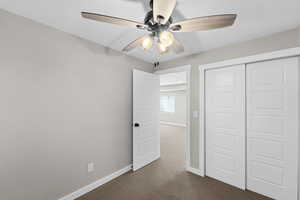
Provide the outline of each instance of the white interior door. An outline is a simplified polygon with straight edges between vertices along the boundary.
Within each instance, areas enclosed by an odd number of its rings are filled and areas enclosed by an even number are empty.
[[[251,190],[278,200],[297,200],[298,140],[299,140],[297,124],[298,120],[298,75],[298,58],[289,58],[285,59],[256,63],[247,65],[247,156],[247,188]]]
[[[152,162],[156,160],[160,157],[160,144],[159,121],[160,90],[160,83],[159,76],[154,74],[144,72],[135,70],[133,72],[133,170],[139,169]]]
[[[237,65],[239,66],[228,67],[220,69],[215,69],[206,71],[205,76],[205,94],[206,98],[205,102],[206,106],[206,129],[205,133],[206,143],[206,175],[245,190],[245,153],[246,149],[245,144],[245,65]]]

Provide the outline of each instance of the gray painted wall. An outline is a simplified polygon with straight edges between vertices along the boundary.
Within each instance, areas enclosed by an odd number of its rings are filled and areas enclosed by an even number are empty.
[[[298,32],[298,44],[300,47],[300,27],[299,25]]]
[[[164,69],[181,66],[189,64],[193,65],[192,66],[191,79],[191,111],[198,110],[199,95],[198,94],[199,89],[198,84],[198,65],[216,62],[240,57],[248,56],[272,51],[300,46],[300,27],[299,30],[296,29],[283,32],[253,40],[228,46],[197,54],[173,60],[168,62],[164,62],[160,64],[160,69]],[[191,117],[191,142],[190,140],[191,148],[191,165],[195,168],[199,168],[199,154],[198,152],[199,148],[198,143],[199,139],[198,134],[199,126],[198,119],[193,118]]]
[[[132,159],[132,133],[131,129],[132,109],[132,69],[135,67],[145,71],[152,71],[152,65],[146,63],[105,48],[90,42],[0,10],[0,95],[0,200],[55,200],[130,164]],[[87,163],[93,161],[95,165],[95,173],[87,174]]]
[[[298,60],[298,67],[299,65],[298,70],[298,102],[300,99],[300,57]],[[298,157],[298,199],[299,200],[300,200],[300,161]],[[299,145],[300,143],[300,107],[298,104],[298,120],[299,120],[298,125],[298,129],[299,135],[298,133]],[[298,146],[298,154],[299,152],[298,156],[300,155],[300,149]],[[300,41],[300,27],[299,29],[299,43]],[[300,46],[300,43],[299,44]]]

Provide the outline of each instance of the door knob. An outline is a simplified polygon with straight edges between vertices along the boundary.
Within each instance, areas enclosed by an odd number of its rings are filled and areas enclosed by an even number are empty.
[[[140,127],[140,124],[138,123],[134,123],[134,127]]]

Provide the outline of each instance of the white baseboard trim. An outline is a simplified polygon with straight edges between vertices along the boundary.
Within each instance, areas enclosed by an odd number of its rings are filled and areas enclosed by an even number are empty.
[[[198,169],[191,167],[187,167],[186,169],[187,171],[202,177],[204,177],[204,176],[199,169]]]
[[[87,193],[101,186],[122,175],[126,173],[132,169],[132,165],[129,165],[120,170],[113,173],[94,182],[79,189],[74,192],[59,199],[57,200],[74,200]]]
[[[176,123],[170,122],[160,121],[160,124],[174,126],[182,127],[186,127],[186,124]]]

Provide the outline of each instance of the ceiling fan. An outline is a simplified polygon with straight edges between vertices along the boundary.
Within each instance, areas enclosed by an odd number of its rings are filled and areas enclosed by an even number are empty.
[[[160,54],[163,54],[172,51],[178,54],[184,52],[184,48],[182,44],[177,40],[175,38],[173,34],[175,32],[190,32],[195,31],[216,29],[233,25],[237,16],[236,14],[227,14],[193,18],[173,23],[172,14],[175,8],[176,4],[176,0],[150,0],[150,7],[152,10],[147,13],[144,20],[144,23],[134,21],[120,18],[93,13],[85,12],[81,13],[82,17],[89,19],[107,23],[130,27],[148,31],[150,32],[149,34],[141,37],[132,42],[123,49],[123,51],[128,52],[138,47],[148,50],[152,47],[155,40],[157,41],[157,47]]]

